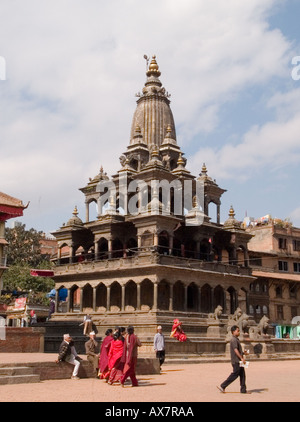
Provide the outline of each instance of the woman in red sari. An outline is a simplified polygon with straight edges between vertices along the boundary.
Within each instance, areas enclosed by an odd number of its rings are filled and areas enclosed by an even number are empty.
[[[138,353],[138,347],[141,347],[141,343],[138,337],[134,333],[134,327],[130,326],[127,329],[127,335],[125,340],[126,344],[126,359],[124,367],[123,375],[120,381],[122,387],[124,387],[124,384],[127,378],[130,377],[133,387],[138,386],[138,382],[136,378],[136,373],[135,375]]]
[[[182,328],[182,324],[178,319],[174,319],[172,329],[170,336],[176,339],[181,342],[185,342],[187,339],[187,337]]]
[[[120,329],[118,329],[114,334],[108,356],[108,362],[109,372],[108,383],[111,384],[115,381],[115,378],[117,374],[119,364],[123,355],[124,347],[124,339],[121,333]]]
[[[112,340],[113,340],[113,333],[112,329],[108,329],[105,334],[106,336],[103,341],[101,347],[99,361],[99,374],[98,374],[100,379],[107,379],[109,375],[108,360],[108,355]]]

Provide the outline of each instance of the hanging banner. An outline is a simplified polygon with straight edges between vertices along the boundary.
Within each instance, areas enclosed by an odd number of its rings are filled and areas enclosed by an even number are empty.
[[[33,269],[30,270],[30,275],[33,276],[49,277],[53,277],[54,276],[54,272],[50,270]]]

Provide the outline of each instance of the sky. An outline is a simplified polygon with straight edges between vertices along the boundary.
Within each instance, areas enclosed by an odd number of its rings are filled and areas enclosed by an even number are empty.
[[[161,74],[160,80],[169,93],[176,127],[177,141],[186,157],[188,170],[197,177],[204,162],[210,175],[226,192],[222,195],[221,221],[226,221],[231,204],[239,221],[246,216],[258,218],[267,214],[280,219],[289,218],[296,227],[300,227],[300,65],[300,32],[299,28],[300,0],[153,0],[149,3],[143,0],[25,0],[2,0],[0,4],[0,113],[0,191],[30,203],[19,222],[50,234],[69,220],[76,204],[81,218],[85,218],[84,194],[78,190],[98,173],[101,165],[110,177],[121,168],[119,158],[129,145],[132,118],[136,107],[136,93],[142,90],[146,79],[146,60],[142,57],[156,55]]]

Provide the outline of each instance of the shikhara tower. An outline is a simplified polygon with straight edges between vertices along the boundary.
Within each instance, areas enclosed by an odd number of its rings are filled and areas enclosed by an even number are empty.
[[[86,210],[85,223],[80,219],[76,207],[70,220],[54,233],[59,249],[55,274],[56,289],[68,288],[68,302],[64,305],[57,302],[54,320],[67,320],[82,319],[84,314],[91,314],[101,336],[109,326],[133,324],[144,343],[143,353],[152,354],[152,337],[157,323],[169,330],[175,317],[181,318],[190,339],[188,352],[194,353],[204,347],[200,339],[205,335],[205,317],[219,305],[223,308],[223,314],[233,313],[238,306],[247,313],[247,296],[252,279],[248,261],[247,244],[249,237],[235,218],[233,209],[224,225],[220,224],[221,195],[225,192],[209,175],[205,164],[201,165],[199,177],[192,175],[187,167],[187,161],[177,142],[175,125],[168,94],[160,80],[161,73],[154,55],[146,73],[147,78],[141,93],[137,94],[137,106],[133,116],[129,145],[120,158],[121,168],[110,178],[103,169],[81,189],[85,197]],[[97,203],[98,217],[90,222],[90,207],[93,202]],[[175,354],[178,347],[175,341],[170,340],[170,346]],[[216,209],[213,217],[208,214],[212,203]]]

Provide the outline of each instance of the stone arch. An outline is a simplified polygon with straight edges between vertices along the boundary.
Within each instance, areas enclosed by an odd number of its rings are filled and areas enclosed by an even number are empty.
[[[114,238],[112,242],[112,257],[115,258],[119,258],[123,257],[123,244],[119,238]]]
[[[223,313],[226,313],[225,306],[225,295],[223,287],[220,285],[219,285],[215,287],[213,293],[213,301],[214,301],[213,305],[214,309],[218,306],[222,306],[223,310]]]
[[[154,286],[152,282],[148,279],[144,279],[141,283],[140,294],[141,292],[141,310],[148,310],[152,309],[153,305]]]
[[[75,312],[79,312],[80,308],[80,297],[81,293],[80,289],[77,285],[73,285],[70,289],[70,294],[69,298],[70,302],[70,311]]]
[[[198,286],[193,282],[189,284],[187,288],[187,310],[190,311],[197,312],[199,309],[199,301]]]
[[[238,306],[237,299],[237,293],[235,289],[231,286],[227,289],[226,294],[226,308],[230,314],[234,314],[235,311]]]
[[[96,304],[97,310],[106,310],[107,302],[107,290],[106,286],[103,283],[99,283],[96,289]]]
[[[126,311],[126,307],[132,307],[134,311],[137,307],[137,287],[136,283],[131,280],[127,282],[125,286],[125,309]]]
[[[82,289],[82,305],[83,309],[84,309],[88,308],[90,312],[93,308],[93,289],[90,284],[86,284]]]
[[[100,260],[109,258],[108,257],[108,241],[106,238],[102,237],[101,237],[97,243],[98,243],[98,253],[96,259],[100,259]]]
[[[206,284],[202,286],[201,291],[201,311],[205,313],[209,313],[212,312],[212,296],[211,294],[212,290],[210,285],[208,284]]]
[[[158,285],[158,303],[157,305],[159,310],[168,310],[169,308],[170,292],[170,288],[169,283],[165,280],[161,280]]]
[[[115,281],[111,284],[110,289],[110,310],[112,311],[116,311],[121,310],[122,302],[122,290],[120,284],[116,281]]]
[[[99,214],[99,212],[97,200],[96,198],[92,198],[88,201],[86,202],[87,212],[88,217],[88,221],[96,221]],[[91,205],[93,202],[92,211],[91,213]]]
[[[184,311],[184,300],[185,294],[184,289],[184,285],[181,281],[177,281],[174,285],[173,290],[173,306],[174,310],[179,311]]]

